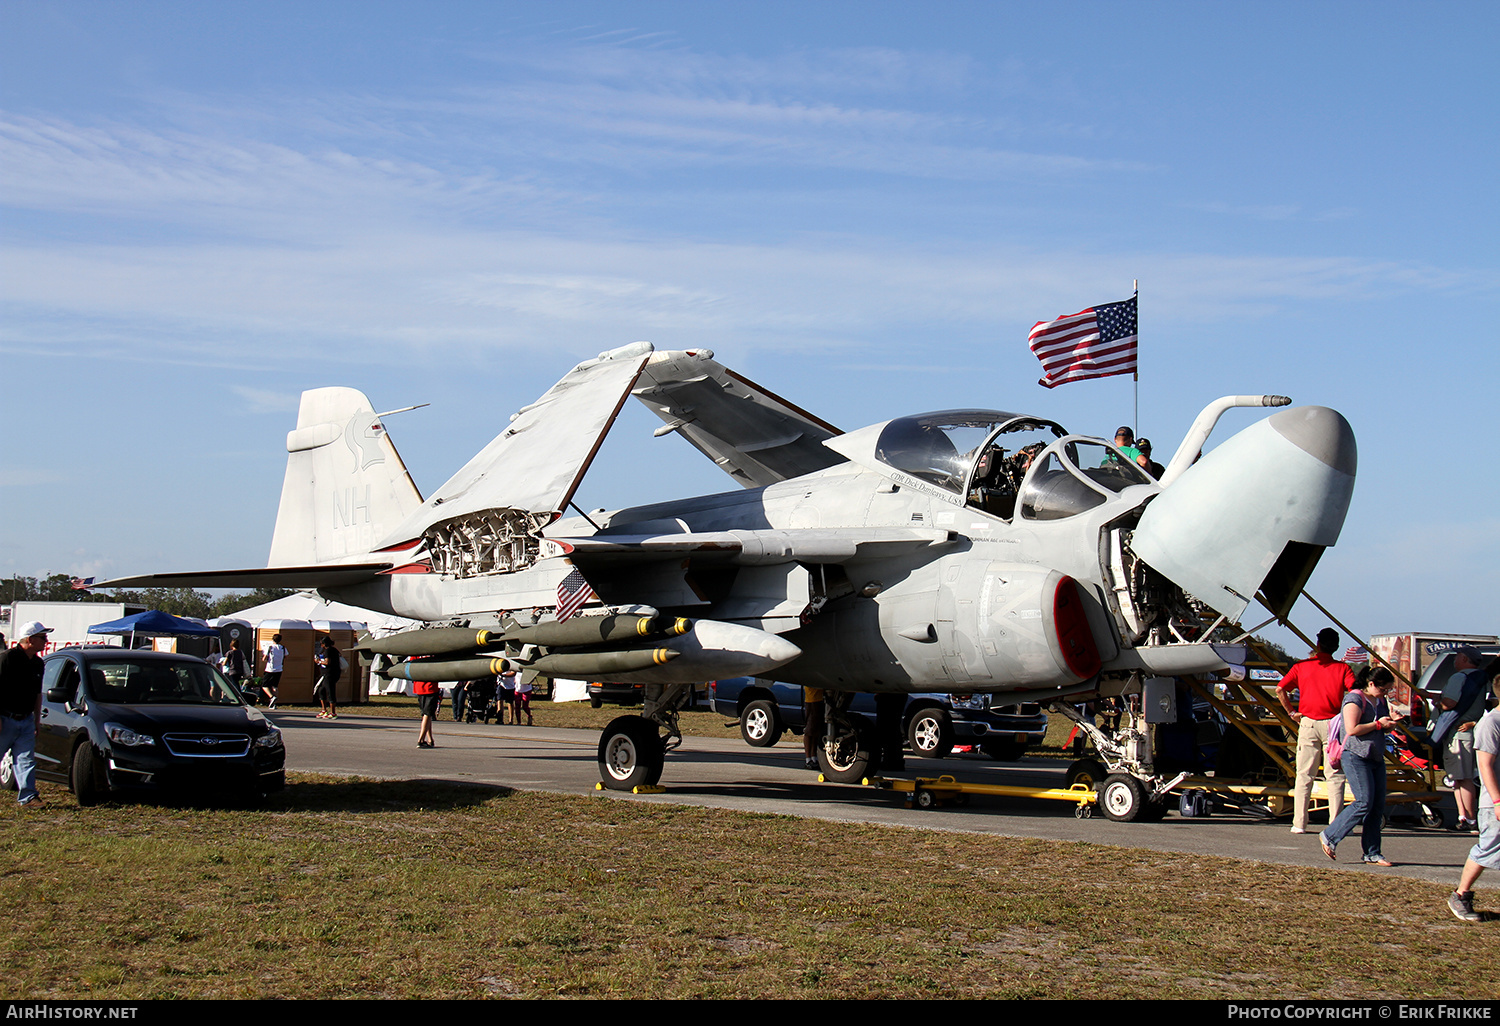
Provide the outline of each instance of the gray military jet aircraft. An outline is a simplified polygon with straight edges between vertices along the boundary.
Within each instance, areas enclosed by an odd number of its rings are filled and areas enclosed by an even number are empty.
[[[128,578],[111,586],[312,587],[330,598],[426,621],[429,627],[365,643],[397,664],[384,672],[409,679],[463,679],[503,668],[647,684],[643,716],[620,716],[603,731],[598,756],[604,786],[621,790],[657,782],[692,683],[750,674],[827,691],[829,730],[819,761],[829,779],[857,780],[869,773],[878,746],[869,723],[846,710],[854,692],[1004,693],[1007,701],[1048,702],[1061,711],[1097,696],[1119,696],[1126,711],[1117,730],[1082,721],[1110,772],[1103,808],[1117,820],[1151,813],[1171,782],[1154,773],[1149,726],[1170,676],[1224,671],[1243,649],[1207,641],[1210,628],[1235,622],[1255,597],[1284,615],[1344,521],[1357,468],[1353,431],[1338,412],[1314,406],[1287,409],[1256,422],[1194,462],[1220,414],[1234,406],[1286,406],[1279,396],[1228,397],[1206,407],[1158,482],[1105,440],[1072,434],[1043,417],[974,408],[900,417],[846,434],[715,362],[709,350],[662,352],[637,342],[578,365],[424,501],[366,396],[350,388],[320,388],[303,393],[267,568]],[[601,441],[630,394],[664,419],[656,435],[677,432],[734,478],[742,490],[572,517],[563,516]],[[548,611],[576,570],[595,594],[578,616],[559,622]]]

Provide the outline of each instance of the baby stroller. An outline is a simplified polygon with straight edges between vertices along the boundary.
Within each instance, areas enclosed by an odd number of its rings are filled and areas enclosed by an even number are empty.
[[[468,682],[466,694],[466,706],[465,721],[472,724],[477,719],[488,725],[492,717],[498,720],[502,717],[495,701],[496,686],[493,676]]]

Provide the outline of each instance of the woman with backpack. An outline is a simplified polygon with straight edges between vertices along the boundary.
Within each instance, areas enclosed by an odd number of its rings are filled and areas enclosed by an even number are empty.
[[[1329,744],[1331,758],[1335,740],[1342,740],[1342,751],[1337,757],[1355,798],[1320,835],[1321,848],[1330,859],[1337,861],[1335,850],[1338,843],[1360,825],[1364,863],[1386,867],[1394,865],[1381,853],[1381,834],[1386,799],[1385,732],[1398,724],[1403,717],[1391,716],[1385,697],[1395,682],[1392,673],[1383,667],[1372,670],[1366,666],[1357,679],[1358,688],[1345,694],[1341,707],[1342,731],[1336,731]]]

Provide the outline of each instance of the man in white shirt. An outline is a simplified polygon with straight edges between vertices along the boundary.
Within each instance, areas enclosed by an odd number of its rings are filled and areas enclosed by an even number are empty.
[[[269,699],[268,708],[276,709],[277,693],[287,651],[282,644],[282,638],[279,633],[274,635],[263,651],[263,661],[264,677],[261,687]]]
[[[1496,799],[1500,794],[1500,707],[1487,713],[1473,730],[1475,755],[1481,784],[1478,812],[1479,840],[1471,849],[1463,869],[1457,890],[1448,897],[1448,906],[1453,915],[1462,921],[1479,922],[1483,917],[1473,909],[1474,886],[1485,868],[1500,868],[1500,826],[1496,817]],[[1500,697],[1500,678],[1493,682],[1495,693]]]

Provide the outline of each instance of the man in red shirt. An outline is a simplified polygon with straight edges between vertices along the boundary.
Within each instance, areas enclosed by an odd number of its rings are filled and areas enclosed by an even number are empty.
[[[1339,649],[1340,635],[1331,628],[1325,628],[1317,635],[1317,644],[1307,660],[1294,664],[1278,685],[1280,701],[1298,726],[1292,834],[1307,833],[1309,805],[1313,783],[1319,767],[1323,762],[1329,731],[1334,718],[1340,714],[1344,695],[1355,688],[1355,678],[1347,664],[1333,659],[1331,654]],[[1343,807],[1345,777],[1340,771],[1324,768],[1328,797],[1330,823]],[[1290,691],[1298,690],[1298,703],[1295,709],[1291,702]]]

